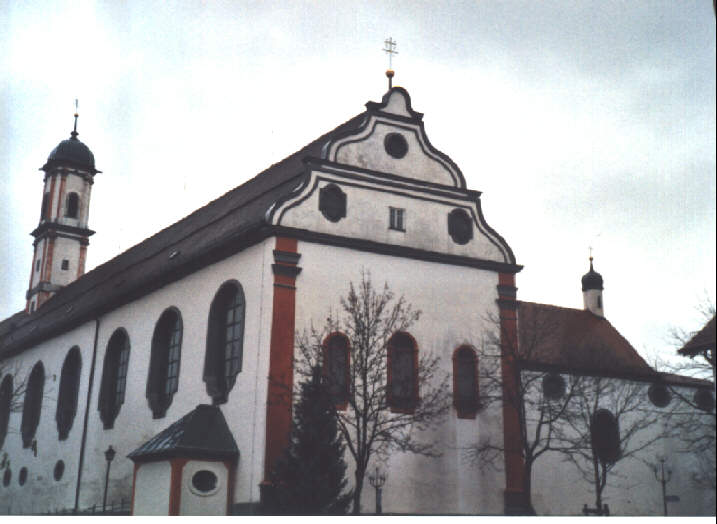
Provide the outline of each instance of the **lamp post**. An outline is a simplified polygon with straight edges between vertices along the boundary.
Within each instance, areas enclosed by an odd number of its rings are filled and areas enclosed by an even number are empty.
[[[669,467],[665,470],[665,460],[664,456],[659,458],[660,463],[660,467],[653,465],[653,471],[655,475],[656,480],[661,483],[662,490],[663,506],[664,516],[668,515],[667,507],[667,503],[669,498],[666,493],[666,485],[670,480],[672,475],[672,471]]]
[[[385,473],[379,471],[378,467],[375,468],[375,473],[369,475],[369,481],[372,487],[374,487],[376,492],[376,511],[375,509],[376,514],[382,514],[382,488],[385,484],[386,480],[386,476]]]
[[[111,463],[115,457],[116,451],[110,445],[104,453],[107,463],[106,475],[104,491],[103,502],[103,514],[106,509],[109,475]]]

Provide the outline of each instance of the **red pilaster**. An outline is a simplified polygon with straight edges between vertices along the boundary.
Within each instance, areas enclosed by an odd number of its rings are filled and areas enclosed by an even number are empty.
[[[176,458],[171,460],[171,475],[169,501],[169,515],[174,516],[179,515],[180,509],[181,495],[182,473],[184,466],[188,461],[188,459],[182,458]]]
[[[55,186],[56,176],[53,175],[51,179],[50,190],[46,218],[50,222],[53,218],[53,212],[55,196]]]
[[[61,176],[59,191],[58,199],[57,212],[57,218],[59,219],[61,215],[61,211],[64,200],[65,189],[66,183],[67,174],[63,173]]]
[[[297,264],[300,257],[297,251],[297,239],[277,237],[273,268],[274,278],[273,308],[271,334],[266,423],[265,467],[264,478],[266,483],[276,462],[288,443],[292,419],[293,363],[294,343],[296,278],[301,269]]]
[[[519,411],[518,382],[519,378],[516,360],[518,345],[516,288],[515,283],[515,275],[511,273],[499,273],[498,302],[500,314],[501,344],[501,369],[503,392],[504,456],[505,465],[506,485],[504,494],[505,510],[507,514],[525,513],[529,511],[526,494],[524,490],[524,470],[523,451]]]

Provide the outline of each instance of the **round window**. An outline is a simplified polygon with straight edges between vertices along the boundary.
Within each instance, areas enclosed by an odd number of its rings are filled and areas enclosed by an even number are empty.
[[[648,389],[648,397],[652,404],[659,408],[666,407],[670,403],[671,399],[671,395],[667,387],[663,384],[656,383],[651,385]]]
[[[19,473],[18,480],[20,486],[22,486],[26,483],[28,474],[28,471],[26,467],[22,467]]]
[[[62,460],[58,460],[55,465],[53,474],[56,481],[59,481],[62,477],[64,473],[65,468],[65,464]]]
[[[694,402],[699,409],[707,412],[711,412],[714,410],[715,402],[710,389],[706,388],[699,388],[695,393],[693,399]]]
[[[3,485],[6,487],[10,485],[12,474],[11,469],[7,468],[4,473],[3,478]]]
[[[217,490],[218,478],[212,471],[206,470],[200,470],[193,475],[191,480],[192,486],[197,493],[203,495],[208,495]]]
[[[406,140],[400,133],[388,133],[384,140],[384,146],[387,153],[391,156],[397,159],[403,158],[406,154],[408,150],[408,145]]]

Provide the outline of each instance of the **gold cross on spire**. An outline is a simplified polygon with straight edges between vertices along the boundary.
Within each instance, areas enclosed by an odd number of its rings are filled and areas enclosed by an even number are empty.
[[[394,71],[392,69],[392,58],[394,54],[398,54],[398,51],[396,50],[397,42],[392,40],[392,37],[387,38],[384,42],[385,45],[383,49],[384,52],[388,53],[389,59],[389,68],[386,72],[389,82],[389,89],[393,88],[392,87],[392,79],[394,75]]]
[[[77,129],[78,111],[78,99],[75,99],[75,103],[74,124],[74,128],[72,133],[71,133],[73,137],[76,137],[78,133],[77,134]]]

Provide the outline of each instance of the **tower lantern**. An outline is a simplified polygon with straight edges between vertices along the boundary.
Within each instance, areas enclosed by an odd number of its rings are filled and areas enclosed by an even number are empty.
[[[590,269],[581,279],[584,303],[584,309],[590,311],[594,314],[604,318],[604,310],[602,294],[603,288],[603,277],[593,269],[593,257],[590,255]]]
[[[70,137],[57,145],[40,170],[44,172],[42,205],[38,226],[32,231],[34,252],[27,298],[26,312],[32,313],[51,297],[55,292],[84,274],[86,254],[89,238],[95,232],[88,228],[90,196],[95,174],[100,172],[95,167],[94,156],[88,147],[78,139],[77,124],[78,114],[76,110],[74,127]]]

